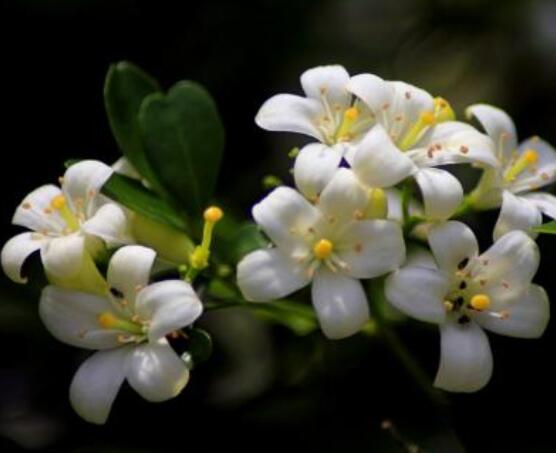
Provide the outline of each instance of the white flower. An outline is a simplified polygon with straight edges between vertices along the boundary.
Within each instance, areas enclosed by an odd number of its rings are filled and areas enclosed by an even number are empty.
[[[358,280],[376,277],[397,268],[405,258],[405,247],[400,226],[397,222],[386,220],[365,220],[365,210],[368,205],[367,192],[359,185],[351,170],[343,168],[338,170],[333,178],[323,191],[316,207],[307,201],[299,192],[287,187],[277,188],[253,208],[253,217],[276,247],[256,251],[246,256],[238,265],[238,284],[246,299],[253,301],[268,301],[281,298],[307,285],[312,281],[312,300],[322,329],[329,338],[341,338],[356,333],[369,318],[369,311],[364,289]]]
[[[460,222],[450,221],[433,227],[429,234],[429,242],[434,258],[427,252],[410,255],[406,265],[387,278],[385,290],[387,299],[396,307],[411,316],[420,320],[439,324],[441,339],[440,365],[435,381],[435,385],[446,390],[460,392],[472,392],[480,389],[489,381],[492,371],[492,357],[488,339],[482,328],[499,334],[524,338],[536,338],[542,334],[549,319],[549,304],[547,295],[541,287],[530,283],[539,265],[539,251],[534,241],[521,231],[513,231],[501,237],[484,253],[479,255],[477,240],[471,230]]]
[[[497,165],[492,142],[489,138],[472,127],[464,123],[453,121],[453,113],[448,103],[440,98],[433,99],[431,95],[421,89],[402,82],[385,81],[371,74],[361,74],[351,78],[347,88],[366,104],[377,123],[359,142],[348,159],[354,171],[363,183],[371,187],[389,188],[410,176],[414,177],[422,192],[426,217],[433,220],[445,219],[451,216],[463,200],[463,190],[458,180],[447,171],[431,167],[450,164],[467,163],[490,166]]]
[[[265,130],[295,132],[310,136],[320,142],[307,144],[300,152],[294,165],[294,176],[297,187],[307,198],[314,200],[333,176],[341,161],[352,145],[358,141],[374,122],[365,106],[352,96],[347,87],[350,77],[347,71],[340,65],[314,67],[304,72],[300,78],[302,87],[306,97],[288,94],[278,94],[266,101],[260,109],[254,121]]]
[[[98,161],[88,160],[77,163],[68,169],[61,181],[61,188],[54,185],[45,185],[33,191],[25,198],[17,209],[12,220],[14,224],[28,228],[32,231],[19,234],[7,242],[2,250],[1,259],[4,271],[14,282],[25,283],[27,279],[21,275],[22,266],[29,255],[38,250],[47,273],[53,277],[70,278],[81,269],[85,251],[96,247],[95,238],[100,238],[110,245],[122,245],[130,241],[127,229],[127,218],[123,209],[116,204],[108,202],[99,192],[104,183],[108,180],[113,171],[110,167]]]
[[[542,223],[542,213],[554,219],[556,215],[556,197],[544,192],[531,192],[556,181],[556,149],[538,137],[530,138],[518,145],[516,129],[514,123],[507,113],[490,105],[478,104],[470,106],[467,110],[467,115],[476,117],[494,142],[499,165],[485,171],[477,187],[469,197],[473,206],[482,209],[487,209],[503,205],[494,233],[496,238],[513,229],[520,229],[526,231]]]
[[[110,289],[104,297],[48,286],[43,291],[40,303],[40,315],[48,330],[60,341],[82,348],[98,350],[82,364],[73,379],[70,389],[70,400],[76,412],[87,421],[99,424],[105,423],[118,391],[125,379],[146,400],[155,402],[167,400],[178,395],[188,382],[189,372],[183,360],[173,351],[165,337],[193,323],[202,313],[202,304],[190,285],[180,280],[170,280],[149,284],[149,277],[155,257],[153,250],[140,246],[126,246],[116,252],[110,262],[107,279]]]

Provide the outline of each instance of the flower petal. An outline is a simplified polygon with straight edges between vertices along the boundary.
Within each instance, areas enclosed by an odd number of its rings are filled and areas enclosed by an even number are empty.
[[[483,328],[502,335],[524,338],[537,338],[541,336],[545,330],[550,317],[550,310],[548,297],[545,290],[541,287],[533,284],[529,288],[527,292],[514,304],[508,308],[509,317],[505,318],[500,318],[491,316],[487,313],[477,313],[474,318]]]
[[[129,355],[132,350],[130,346],[97,352],[87,359],[80,367],[73,378],[70,388],[70,402],[77,414],[90,423],[104,424],[108,418],[112,405],[125,378],[129,360]]]
[[[316,200],[321,192],[334,175],[340,164],[342,157],[342,148],[337,146],[329,146],[318,143],[312,143],[302,148],[296,159],[294,167],[294,177],[297,188],[310,200]]]
[[[41,258],[46,272],[58,278],[64,279],[70,278],[78,274],[82,267],[85,250],[85,238],[76,234],[54,238],[46,242],[44,246],[41,250]]]
[[[497,157],[502,161],[508,159],[513,151],[517,148],[517,132],[513,121],[507,113],[500,109],[486,104],[477,104],[469,106],[466,110],[466,115],[469,119],[474,116],[481,124],[487,133],[494,142],[495,148],[499,153]]]
[[[332,272],[322,266],[315,273],[312,286],[312,299],[322,331],[329,339],[338,339],[350,336],[358,332],[369,319],[369,309],[366,296],[361,284],[358,280]]]
[[[178,395],[186,385],[189,379],[189,372],[184,362],[171,348],[165,339],[155,343],[144,344],[134,348],[130,358],[129,368],[127,378],[131,386],[145,399],[152,402],[161,402],[172,398]]]
[[[338,106],[342,108],[348,107],[351,102],[352,95],[347,89],[347,85],[350,79],[349,75],[345,68],[339,65],[329,65],[325,66],[320,66],[307,70],[301,75],[300,79],[302,87],[307,97],[320,101],[324,95],[332,108]]]
[[[552,194],[541,192],[535,192],[522,195],[520,198],[525,199],[536,206],[541,212],[552,219],[556,219],[556,197]]]
[[[320,217],[318,210],[298,192],[288,187],[282,186],[275,189],[261,201],[253,207],[252,213],[255,220],[274,243],[283,250],[292,252],[297,250],[304,251],[307,247],[303,236],[315,223]]]
[[[484,290],[491,296],[493,310],[507,309],[507,304],[512,303],[526,291],[538,268],[540,259],[538,247],[533,239],[521,231],[511,231],[500,238],[484,253],[480,257],[480,261],[484,265],[477,271],[477,278],[485,281]]]
[[[3,247],[1,253],[1,261],[2,267],[6,275],[13,281],[17,283],[25,283],[29,280],[21,275],[22,268],[27,258],[33,253],[43,247],[47,240],[45,237],[37,233],[32,233],[26,232],[18,235],[10,239]]]
[[[530,171],[524,171],[508,186],[512,192],[517,193],[534,190],[552,183],[556,180],[556,151],[553,146],[538,137],[533,137],[519,144],[518,152],[518,156],[528,150],[534,150],[538,156],[538,160]]]
[[[42,232],[46,231],[58,234],[62,233],[66,225],[56,210],[52,210],[51,204],[53,199],[61,194],[61,190],[55,185],[45,185],[36,189],[25,197],[16,210],[12,220],[13,224],[25,227],[33,231]]]
[[[140,180],[142,179],[141,176],[133,165],[129,161],[126,157],[122,157],[112,164],[112,169],[117,173],[122,175],[127,176],[133,179]]]
[[[323,133],[317,128],[317,121],[325,115],[323,108],[320,102],[313,99],[309,99],[294,95],[288,94],[279,94],[272,97],[265,102],[257,113],[255,120],[256,124],[263,129],[271,131],[279,131],[299,133],[311,136],[320,141],[324,141]]]
[[[440,324],[446,320],[446,313],[443,302],[450,289],[450,282],[447,276],[440,271],[431,268],[406,266],[388,276],[385,285],[385,295],[388,301],[395,307],[413,318],[423,321]]]
[[[275,248],[256,250],[243,258],[237,266],[237,279],[239,288],[246,299],[251,301],[260,302],[275,300],[285,296],[306,286],[310,280],[305,268],[283,254],[280,250]]]
[[[494,229],[493,236],[494,240],[498,239],[508,232],[515,230],[520,230],[534,237],[538,236],[530,229],[542,223],[542,215],[540,210],[531,202],[523,197],[519,197],[514,195],[506,189],[503,193],[503,201],[497,222]]]
[[[167,280],[149,285],[138,293],[135,306],[137,314],[143,319],[150,321],[148,334],[150,341],[155,341],[174,331],[190,325],[200,316],[203,310],[203,306],[197,295],[189,283],[179,280]]]
[[[475,258],[478,254],[479,250],[477,240],[471,229],[461,222],[453,221],[449,221],[444,223],[433,226],[430,230],[428,238],[429,244],[440,269],[450,274],[456,271],[462,260]]]
[[[465,324],[460,324],[456,322],[448,322],[440,326],[441,345],[440,364],[434,383],[436,387],[453,392],[476,392],[485,386],[491,378],[493,365],[492,355],[487,335],[477,324],[471,321]]]
[[[325,214],[326,220],[342,218],[343,220],[352,219],[358,214],[363,213],[368,202],[368,198],[365,190],[351,170],[344,168],[339,168],[332,179],[322,192],[318,202],[317,207]]]
[[[143,288],[148,285],[151,270],[156,256],[156,252],[149,248],[137,245],[121,247],[112,257],[109,264],[107,275],[107,280],[110,287],[116,289],[122,293],[130,304],[134,303],[137,293]]]
[[[84,212],[86,218],[90,218],[97,208],[98,195],[102,187],[111,176],[114,171],[111,167],[99,161],[93,160],[85,160],[77,163],[68,168],[63,177],[62,189],[73,211],[77,212],[81,206]]]
[[[344,238],[336,244],[338,258],[349,266],[345,271],[346,275],[355,278],[373,278],[387,273],[399,267],[405,259],[405,245],[401,227],[396,221],[382,220],[364,220],[354,222],[344,230]]]
[[[108,203],[99,208],[92,217],[82,224],[82,230],[91,235],[103,239],[109,247],[113,247],[131,243],[132,239],[129,231],[128,218],[124,209],[113,203]]]
[[[424,135],[408,154],[418,166],[434,166],[463,163],[470,163],[481,164],[493,167],[499,167],[500,163],[495,154],[494,144],[489,137],[479,132],[473,127],[461,122],[444,122],[430,129]]]
[[[435,168],[421,168],[415,175],[416,182],[419,186],[423,196],[425,215],[428,219],[437,220],[444,220],[449,218],[457,209],[463,201],[463,189],[458,179],[448,172],[444,170]]]
[[[53,286],[47,286],[42,292],[39,307],[39,314],[48,331],[59,340],[70,345],[87,349],[106,349],[119,346],[117,338],[122,332],[118,330],[102,328],[98,321],[98,316],[102,313],[115,311],[107,299],[89,294],[68,290]]]
[[[394,144],[383,127],[377,124],[369,131],[358,145],[354,155],[352,167],[354,172],[363,183],[371,187],[386,188],[393,186],[413,173],[416,169],[415,165],[409,157],[398,149]]]

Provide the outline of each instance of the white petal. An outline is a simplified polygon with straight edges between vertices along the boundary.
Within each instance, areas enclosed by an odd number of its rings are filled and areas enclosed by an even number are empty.
[[[288,94],[278,94],[267,100],[262,106],[256,116],[255,121],[258,126],[264,129],[272,131],[279,131],[300,133],[311,136],[320,141],[324,141],[323,135],[316,126],[318,120],[324,116],[323,108],[320,102],[313,99],[309,99],[294,95]]]
[[[411,159],[397,148],[381,125],[375,125],[365,136],[357,146],[353,159],[352,167],[355,173],[362,182],[371,187],[386,188],[391,187],[404,179],[413,173],[416,169]]]
[[[41,250],[41,256],[42,262],[47,273],[51,274],[55,277],[63,279],[68,279],[78,274],[82,267],[85,250],[85,238],[77,234],[50,239]]]
[[[493,237],[495,241],[505,234],[514,230],[521,230],[535,238],[536,234],[530,229],[542,223],[542,215],[540,210],[531,202],[523,197],[519,197],[514,195],[506,189],[503,193],[503,200],[499,216],[493,232]]]
[[[396,189],[386,189],[385,192],[387,196],[388,200],[388,213],[387,218],[399,222],[403,222],[402,199],[402,194],[400,190]],[[409,212],[410,216],[417,216],[421,217],[424,215],[422,206],[420,204],[416,199],[412,198],[409,204]]]
[[[189,379],[189,372],[184,363],[171,348],[164,339],[159,342],[146,344],[135,347],[131,355],[127,378],[131,386],[145,399],[152,402],[159,402],[167,400],[176,396],[181,392],[186,385]]]
[[[167,280],[160,282],[154,283],[141,290],[137,296],[135,308],[138,315],[143,319],[150,321],[148,334],[150,341],[155,341],[174,331],[190,325],[201,315],[203,309],[202,304],[197,295],[189,283],[179,280]]]
[[[105,349],[120,346],[116,338],[123,332],[113,329],[102,329],[98,321],[98,316],[102,313],[115,311],[107,299],[89,294],[68,290],[53,286],[47,286],[42,292],[39,307],[40,316],[46,327],[52,335],[62,342],[75,346],[88,349]]]
[[[488,339],[483,330],[475,323],[471,321],[465,324],[459,324],[455,322],[448,322],[440,326],[441,347],[440,365],[434,383],[436,387],[453,392],[476,392],[485,386],[491,378],[493,364],[491,351]]]
[[[38,250],[44,245],[47,240],[44,236],[34,233],[22,233],[10,239],[3,247],[1,253],[1,262],[3,270],[10,279],[17,283],[27,283],[27,278],[21,275],[22,268],[27,258],[34,252]]]
[[[108,203],[99,208],[89,220],[82,224],[82,230],[91,235],[103,239],[109,247],[119,246],[133,242],[129,230],[128,218],[124,209],[113,203]]]
[[[385,274],[399,267],[405,259],[405,246],[401,226],[396,222],[388,220],[361,220],[353,223],[344,230],[344,238],[336,244],[336,253],[341,261],[348,265],[345,274],[354,278],[371,278]]]
[[[112,405],[125,378],[129,360],[129,355],[132,349],[128,346],[95,353],[82,364],[73,378],[70,388],[70,401],[77,414],[90,423],[104,424],[108,418]]]
[[[480,257],[480,262],[488,264],[480,267],[476,278],[485,280],[484,290],[491,296],[494,310],[507,308],[506,304],[512,302],[527,289],[538,268],[540,259],[538,247],[530,237],[521,231],[513,231],[506,234],[499,239],[484,253]]]
[[[321,100],[324,95],[329,102],[331,108],[338,106],[344,108],[349,106],[351,101],[351,94],[347,89],[347,85],[350,79],[348,72],[341,65],[330,65],[326,66],[321,66],[310,69],[306,71],[302,74],[300,79],[302,87],[307,97],[317,100]]]
[[[128,159],[123,156],[112,165],[112,169],[117,173],[137,180],[141,180],[141,177],[134,166],[130,163]]]
[[[494,144],[490,138],[465,123],[457,122],[445,122],[429,129],[408,154],[418,166],[436,166],[449,164],[468,163],[482,164],[494,167],[499,167],[500,163],[496,157]]]
[[[274,243],[285,251],[294,251],[300,249],[302,252],[306,247],[304,236],[309,228],[313,226],[320,217],[318,210],[298,192],[291,188],[283,186],[275,189],[260,202],[253,207],[252,212],[254,219]]]
[[[422,267],[435,270],[439,270],[437,264],[432,254],[426,249],[420,246],[416,245],[409,245],[407,253],[407,259],[403,267]]]
[[[548,297],[544,289],[537,285],[531,285],[526,293],[514,304],[508,308],[509,317],[504,319],[491,316],[487,313],[478,313],[473,317],[483,328],[502,335],[524,338],[537,338],[541,336],[545,330],[550,317],[550,310]]]
[[[534,190],[552,183],[556,180],[556,150],[547,142],[537,137],[533,137],[521,143],[518,149],[518,156],[527,150],[533,150],[537,152],[538,160],[532,168],[533,171],[523,171],[508,187],[512,192],[517,193]]]
[[[249,254],[240,261],[237,268],[237,277],[238,285],[242,293],[247,300],[259,302],[275,300],[285,296],[307,285],[310,280],[306,270],[300,265],[283,254],[277,248],[272,249],[260,249]]]
[[[386,279],[385,288],[385,295],[388,301],[395,307],[410,316],[416,319],[427,322],[436,323],[443,323],[446,317],[446,313],[443,302],[450,289],[450,282],[446,275],[438,270],[422,267],[414,267],[406,266],[393,273]]]
[[[393,92],[392,88],[388,86],[387,82],[377,76],[370,74],[359,74],[352,77],[351,78],[348,84],[349,91],[359,98],[368,106],[371,111],[376,112],[382,110],[385,105],[391,103]]]
[[[463,189],[458,179],[448,172],[444,170],[435,168],[421,168],[415,175],[416,182],[419,186],[423,196],[426,218],[434,220],[444,220],[449,218],[457,209],[463,201]]]
[[[431,249],[440,269],[450,274],[456,271],[462,260],[475,258],[478,254],[479,250],[477,240],[471,229],[461,222],[453,221],[449,221],[432,227],[429,233],[428,239]]]
[[[342,147],[330,146],[316,143],[312,143],[302,148],[296,159],[294,167],[294,175],[296,186],[308,199],[315,200],[326,185],[331,180],[338,168],[342,158]]]
[[[312,299],[322,331],[329,339],[338,339],[347,337],[358,332],[369,319],[369,310],[366,296],[360,282],[355,279],[331,272],[322,266],[317,271],[313,280],[312,289]]]
[[[127,301],[133,305],[137,294],[143,287],[148,286],[150,274],[156,255],[155,251],[146,247],[134,245],[120,248],[112,257],[109,264],[107,275],[107,279],[109,286],[123,293]]]
[[[541,212],[552,219],[556,219],[556,197],[552,194],[541,192],[537,192],[533,193],[529,193],[521,196],[520,198],[525,199],[536,206]]]
[[[498,158],[505,161],[517,147],[517,132],[513,121],[507,113],[500,109],[486,104],[476,104],[469,106],[466,110],[466,116],[470,119],[473,115],[481,123],[487,134],[491,137],[495,144],[495,148],[499,153]]]
[[[366,191],[351,170],[344,168],[339,168],[331,181],[325,188],[322,193],[317,206],[324,213],[328,220],[332,218],[336,219],[353,219],[357,214],[363,212],[368,202],[368,199]]]
[[[113,169],[109,166],[99,161],[93,160],[85,160],[77,163],[68,168],[63,177],[62,189],[73,211],[77,211],[79,206],[83,206],[85,217],[88,218],[96,211],[99,193],[102,187],[113,173]]]
[[[16,210],[12,220],[13,224],[25,227],[31,230],[41,232],[45,231],[60,234],[65,227],[65,223],[54,209],[52,211],[51,203],[53,199],[61,194],[61,190],[57,186],[51,185],[45,185],[36,189],[25,197]]]

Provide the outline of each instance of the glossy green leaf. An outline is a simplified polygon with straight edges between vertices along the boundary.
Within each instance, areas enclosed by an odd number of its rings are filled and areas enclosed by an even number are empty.
[[[153,78],[131,63],[125,61],[111,65],[106,76],[104,88],[104,102],[110,126],[120,149],[125,156],[142,176],[150,182],[153,187],[158,188],[157,178],[150,167],[146,157],[138,120],[139,110],[142,102],[147,95],[160,91],[159,85]]]
[[[102,193],[115,201],[120,203],[130,209],[152,220],[165,224],[183,231],[187,231],[188,225],[185,216],[178,213],[175,209],[153,192],[142,185],[141,182],[125,176],[114,173],[103,187]]]
[[[182,81],[175,85],[167,95],[156,93],[147,96],[143,102],[139,114],[139,121],[145,142],[147,159],[163,188],[183,207],[193,214],[199,213],[206,206],[213,194],[221,161],[224,143],[224,132],[215,103],[210,95],[202,86],[190,81]]]
[[[533,228],[533,231],[544,234],[556,234],[556,221],[551,221],[541,225]]]

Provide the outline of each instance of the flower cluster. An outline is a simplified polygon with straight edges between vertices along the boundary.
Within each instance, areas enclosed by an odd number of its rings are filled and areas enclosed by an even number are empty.
[[[302,133],[317,141],[304,145],[296,156],[293,173],[297,189],[279,186],[253,208],[253,218],[274,244],[268,249],[257,250],[246,256],[238,265],[238,284],[247,300],[264,302],[285,296],[312,282],[312,301],[324,334],[330,338],[344,338],[360,330],[369,319],[368,300],[361,280],[385,276],[385,297],[397,309],[419,320],[439,324],[441,335],[441,358],[435,385],[448,391],[477,391],[489,381],[493,365],[488,340],[482,329],[517,337],[531,338],[541,336],[549,319],[548,297],[542,288],[531,283],[540,262],[533,227],[541,225],[543,214],[556,218],[556,196],[530,192],[556,180],[556,150],[536,136],[518,145],[514,124],[507,114],[497,108],[481,104],[468,107],[467,116],[477,118],[485,132],[458,120],[448,102],[408,83],[384,80],[372,74],[349,75],[342,66],[321,66],[302,73],[301,84],[306,97],[278,93],[263,104],[256,118],[257,125],[268,130]],[[461,222],[450,219],[468,211],[502,207],[493,235],[495,243],[481,255],[473,232]],[[467,197],[458,179],[443,167],[454,164],[469,164],[484,172],[477,186]],[[411,211],[413,179],[419,189],[424,208]],[[406,257],[406,243],[420,237],[431,250],[411,246]],[[400,187],[403,194],[392,197],[388,191]]]
[[[536,190],[556,180],[556,150],[537,136],[518,144],[514,123],[504,111],[481,103],[467,108],[467,118],[479,122],[481,130],[466,122],[457,121],[450,102],[404,82],[384,80],[372,74],[349,75],[342,66],[321,66],[302,73],[301,83],[305,96],[278,94],[264,103],[254,121],[265,130],[303,133],[313,140],[292,152],[294,188],[279,184],[251,209],[258,228],[251,228],[247,247],[240,243],[241,220],[232,218],[221,227],[219,247],[212,247],[214,228],[224,213],[213,205],[200,213],[212,198],[223,147],[223,130],[213,99],[200,85],[187,81],[178,83],[165,95],[153,80],[130,63],[120,63],[110,68],[104,91],[110,124],[124,157],[112,166],[89,159],[70,164],[59,185],[43,185],[26,196],[14,212],[13,224],[29,229],[7,241],[1,252],[1,264],[6,275],[16,283],[27,283],[34,256],[39,257],[48,284],[42,289],[38,310],[45,327],[60,341],[95,352],[80,366],[70,386],[70,400],[76,412],[88,422],[104,424],[124,380],[147,401],[163,401],[177,396],[187,384],[192,367],[210,355],[210,335],[194,325],[207,309],[239,306],[249,309],[264,301],[276,310],[266,319],[286,325],[302,312],[311,330],[320,328],[328,339],[340,339],[358,333],[371,321],[369,294],[390,304],[392,310],[439,326],[441,343],[440,365],[434,384],[447,391],[470,392],[485,387],[492,373],[492,356],[485,330],[514,337],[537,338],[544,332],[550,316],[547,292],[532,282],[539,265],[539,249],[534,240],[540,231],[556,231],[556,226],[541,226],[543,215],[556,219],[556,197]],[[500,208],[491,247],[481,254],[474,232],[457,218],[473,211]],[[482,172],[476,187],[466,195],[461,183],[446,167],[457,164],[470,166]],[[313,311],[292,299],[276,302],[309,285]]]

